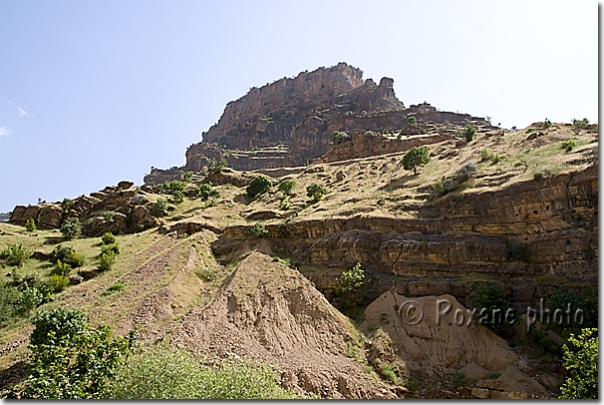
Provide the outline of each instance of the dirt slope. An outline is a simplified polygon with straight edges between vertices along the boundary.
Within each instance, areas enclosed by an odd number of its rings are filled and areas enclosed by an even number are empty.
[[[469,314],[463,306],[451,295],[415,297],[410,299],[392,291],[387,291],[369,305],[365,312],[367,318],[360,327],[369,333],[378,324],[383,333],[374,333],[374,340],[387,341],[394,349],[397,363],[408,378],[421,375],[423,382],[432,380],[438,382],[430,387],[423,387],[422,397],[431,389],[434,396],[434,388],[454,373],[464,373],[466,387],[458,387],[461,395],[469,389],[470,397],[491,398],[551,398],[552,394],[535,379],[521,371],[526,369],[527,364],[512,351],[507,342],[485,327],[475,321],[470,321]],[[373,355],[384,358],[384,347],[375,341]],[[411,311],[411,302],[415,307]],[[450,304],[450,311],[445,310]]]
[[[174,333],[174,341],[187,347],[210,356],[244,355],[264,360],[280,368],[285,386],[299,393],[309,392],[330,398],[354,398],[395,397],[391,392],[387,392],[365,367],[363,355],[358,356],[359,360],[349,357],[354,353],[362,353],[361,340],[348,320],[332,307],[322,294],[300,273],[258,252],[252,252],[237,268],[223,284],[212,303],[205,309],[197,307],[180,321],[180,326]]]

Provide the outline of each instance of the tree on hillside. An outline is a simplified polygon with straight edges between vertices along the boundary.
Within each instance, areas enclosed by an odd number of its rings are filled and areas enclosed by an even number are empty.
[[[582,330],[580,335],[576,336],[571,333],[567,341],[563,346],[564,356],[564,366],[567,371],[567,378],[560,390],[561,394],[559,399],[598,399],[598,345],[597,328],[587,328]]]
[[[429,148],[426,146],[419,147],[414,147],[405,154],[403,158],[403,165],[405,170],[413,170],[415,175],[417,175],[417,167],[422,166],[426,164],[430,161],[429,152]]]

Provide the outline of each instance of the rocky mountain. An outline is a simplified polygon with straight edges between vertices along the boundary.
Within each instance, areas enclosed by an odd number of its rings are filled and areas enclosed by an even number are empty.
[[[378,86],[373,79],[362,80],[362,71],[343,62],[334,67],[301,73],[295,78],[284,78],[260,88],[253,88],[242,98],[228,103],[218,123],[202,134],[203,141],[190,146],[186,152],[186,166],[168,170],[154,169],[144,178],[145,184],[158,184],[164,181],[177,179],[186,171],[198,172],[207,167],[210,161],[225,158],[229,167],[239,170],[250,170],[301,166],[316,161],[326,153],[332,141],[332,133],[336,131],[344,133],[364,132],[402,131],[404,135],[417,134],[429,131],[432,125],[447,123],[454,125],[464,125],[468,120],[480,127],[491,127],[487,120],[463,114],[440,111],[426,103],[407,108],[395,96],[392,78],[382,78]],[[419,124],[410,124],[408,117],[414,117]]]
[[[145,346],[164,341],[212,359],[252,357],[280,369],[281,385],[301,395],[309,393],[324,398],[555,398],[566,375],[560,357],[562,326],[542,318],[529,332],[527,307],[550,306],[558,295],[583,297],[598,286],[598,126],[540,122],[521,129],[505,130],[469,115],[438,111],[427,103],[407,108],[394,96],[391,79],[363,81],[361,70],[341,64],[251,90],[245,97],[228,104],[219,122],[207,131],[202,142],[189,148],[185,167],[153,171],[140,187],[125,181],[84,197],[14,208],[8,224],[0,224],[0,248],[18,242],[32,251],[32,258],[14,272],[49,278],[47,258],[59,243],[83,252],[87,263],[76,272],[83,278],[55,296],[56,302],[85,309],[91,321],[108,323],[124,336],[135,328]],[[0,325],[0,386],[18,378],[31,326],[22,320]],[[494,288],[520,317],[505,333],[482,324],[471,316],[478,289]],[[355,298],[355,314],[345,307],[338,281],[358,264],[366,277]],[[112,270],[99,272],[99,236],[109,231],[116,234],[122,250]],[[79,218],[84,237],[71,241],[60,240],[59,228],[72,218]],[[427,147],[428,160],[414,170],[405,164],[405,156],[412,147]],[[246,188],[261,174],[273,184],[265,192],[251,198]],[[403,310],[409,301],[424,317],[410,323]],[[326,193],[314,201],[306,192],[313,183],[323,185]],[[450,319],[439,323],[439,302],[450,304]],[[286,180],[295,182],[291,193],[284,193],[278,186]],[[32,234],[22,227],[31,218],[39,229]],[[208,164],[225,156],[228,168]],[[452,314],[464,315],[461,323]]]

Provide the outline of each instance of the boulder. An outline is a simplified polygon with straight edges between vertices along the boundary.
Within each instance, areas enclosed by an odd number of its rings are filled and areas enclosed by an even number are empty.
[[[49,204],[41,206],[36,224],[38,228],[43,229],[52,229],[60,227],[63,214],[63,209],[57,204]]]
[[[81,276],[77,276],[71,275],[73,276],[69,276],[70,285],[76,285],[81,284],[84,280],[85,279]]]
[[[48,253],[44,251],[40,250],[37,250],[32,253],[31,258],[41,261],[46,261],[51,260],[52,256],[53,256],[52,253]]]
[[[123,190],[131,188],[134,184],[133,182],[129,181],[120,181],[117,186],[118,188]]]

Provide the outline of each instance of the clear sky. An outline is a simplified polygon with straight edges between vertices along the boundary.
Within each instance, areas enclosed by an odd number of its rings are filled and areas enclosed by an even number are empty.
[[[366,78],[393,77],[397,96],[407,106],[427,101],[439,109],[492,117],[493,124],[523,127],[547,117],[556,122],[570,122],[574,117],[598,121],[598,3],[594,1],[381,1],[333,0],[279,1],[91,0],[0,0],[0,211],[10,211],[16,205],[73,198],[128,179],[139,185],[151,166],[162,168],[184,164],[186,147],[201,140],[201,133],[217,122],[226,103],[244,95],[249,88],[343,61],[362,69]]]

